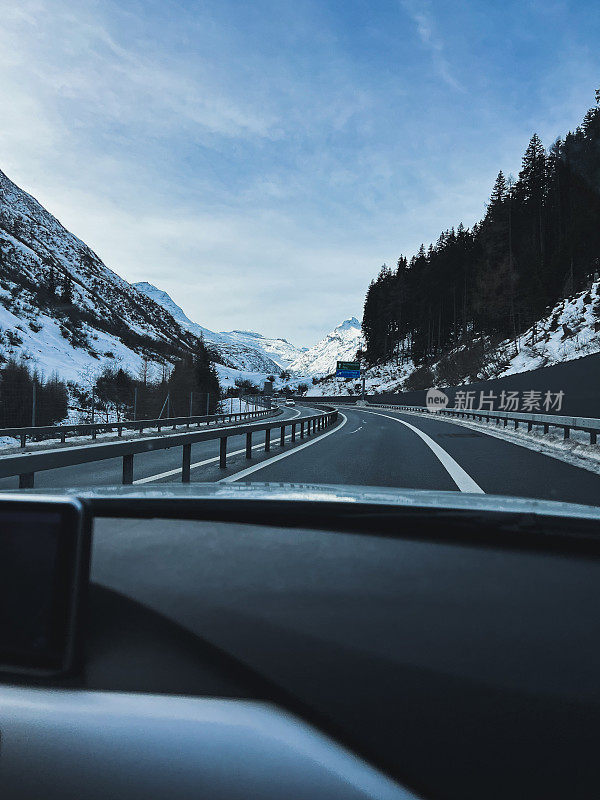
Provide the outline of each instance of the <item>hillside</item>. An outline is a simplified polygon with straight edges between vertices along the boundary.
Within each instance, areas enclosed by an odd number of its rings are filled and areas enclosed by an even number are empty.
[[[360,325],[356,317],[345,321],[312,348],[298,348],[283,338],[269,338],[253,332],[236,330],[216,333],[191,320],[167,293],[147,282],[131,285],[108,267],[87,245],[70,232],[36,200],[0,172],[0,361],[13,357],[24,360],[42,375],[58,374],[61,378],[81,384],[87,383],[105,367],[122,367],[133,375],[139,374],[144,362],[148,363],[150,376],[160,377],[165,364],[174,364],[185,352],[193,352],[201,338],[213,353],[222,387],[232,386],[240,377],[261,385],[268,375],[280,376],[284,369],[294,373],[290,386],[304,378],[325,375],[334,370],[336,360],[353,358],[361,341]]]
[[[428,366],[415,366],[409,357],[402,360],[392,359],[370,367],[363,371],[367,393],[392,392],[428,388],[432,386],[446,387],[509,376],[570,361],[600,352],[600,280],[595,280],[589,287],[567,298],[559,300],[553,308],[514,340],[509,338],[497,343],[484,336],[474,337],[471,343],[454,348]],[[355,382],[338,380],[329,377],[312,387],[309,393],[329,395],[356,393]]]
[[[530,138],[516,181],[499,171],[483,218],[469,229],[461,225],[442,231],[435,244],[421,246],[413,257],[400,256],[394,268],[384,266],[369,286],[364,305],[363,327],[366,343],[366,359],[374,373],[398,364],[397,378],[411,370],[411,364],[421,372],[408,382],[422,383],[433,375],[450,384],[478,371],[521,370],[542,362],[573,357],[580,345],[571,341],[578,323],[557,335],[550,325],[562,326],[561,313],[581,315],[583,299],[598,279],[600,251],[600,105],[588,110],[579,126],[546,150],[536,133]],[[595,331],[590,318],[598,313],[587,310],[585,347],[594,347]]]
[[[0,172],[0,354],[4,360],[10,356],[22,357],[46,375],[55,370],[65,379],[77,381],[85,371],[98,372],[103,364],[120,365],[136,373],[145,357],[158,371],[164,361],[173,361],[183,352],[193,350],[196,338],[177,323],[175,319],[153,300],[141,293],[106,266],[96,254],[37,202]]]

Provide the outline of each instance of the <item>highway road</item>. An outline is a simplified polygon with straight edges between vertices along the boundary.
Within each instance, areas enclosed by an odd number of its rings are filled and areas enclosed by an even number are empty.
[[[272,435],[271,452],[264,453],[264,434],[254,434],[252,462],[245,459],[245,438],[243,434],[228,438],[228,467],[223,471],[219,466],[219,440],[198,443],[192,447],[191,481],[224,481],[293,482],[381,486],[414,489],[458,491],[519,496],[600,505],[600,476],[516,444],[431,415],[424,416],[384,409],[341,407],[339,425],[291,446],[288,433],[285,449],[280,448],[278,432]],[[122,463],[121,458],[36,473],[35,488],[68,488],[121,484]],[[134,483],[141,486],[181,481],[181,447],[135,456]],[[284,408],[282,419],[300,418],[316,413],[313,407]],[[0,489],[17,488],[17,477],[0,480]]]
[[[251,474],[236,473],[233,467],[224,480],[284,482],[333,483],[424,489],[479,492],[566,501],[596,505],[600,504],[600,475],[585,470],[515,444],[431,415],[423,416],[390,410],[351,408],[344,407],[342,423],[325,440],[313,439],[301,450],[281,460],[253,465]]]

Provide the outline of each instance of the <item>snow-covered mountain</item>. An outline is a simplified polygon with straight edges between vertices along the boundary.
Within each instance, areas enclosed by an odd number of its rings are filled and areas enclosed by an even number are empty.
[[[354,360],[357,351],[362,345],[361,325],[356,317],[351,317],[340,324],[324,338],[301,354],[290,364],[289,369],[298,376],[314,377],[327,375],[335,372],[337,360],[347,361]]]
[[[89,247],[66,229],[32,197],[18,187],[0,170],[0,355],[5,359],[11,356],[24,358],[46,375],[56,370],[63,379],[79,381],[83,372],[97,373],[104,364],[120,365],[135,374],[146,357],[158,370],[163,360],[172,361],[194,347],[195,338],[155,301],[139,292],[105,265]]]
[[[190,320],[180,306],[178,306],[168,293],[162,290],[150,283],[145,281],[132,284],[136,290],[142,293],[167,310],[182,328],[191,332],[198,337],[202,337],[206,343],[221,341],[221,337],[212,331]]]
[[[136,289],[160,305],[168,311],[184,330],[188,331],[195,336],[204,340],[207,345],[218,357],[224,365],[234,370],[239,370],[245,373],[255,373],[255,382],[262,383],[267,375],[271,374],[277,376],[281,373],[281,368],[277,362],[269,357],[261,348],[250,346],[243,341],[239,341],[227,334],[216,333],[189,319],[185,313],[166,292],[147,282],[134,283]]]
[[[262,352],[276,363],[283,369],[287,370],[294,361],[304,352],[309,348],[304,347],[300,348],[294,345],[284,338],[272,338],[266,337],[257,332],[234,330],[229,332],[223,332],[221,335],[233,340],[239,342]]]

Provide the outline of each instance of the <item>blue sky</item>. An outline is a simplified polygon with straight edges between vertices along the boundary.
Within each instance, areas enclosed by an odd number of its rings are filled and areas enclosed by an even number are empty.
[[[3,24],[0,30],[0,167],[102,256],[106,264],[130,281],[147,280],[168,291],[191,318],[212,329],[248,328],[310,346],[345,317],[361,314],[365,290],[380,266],[435,240],[443,228],[478,220],[498,169],[516,174],[529,137],[537,130],[546,145],[578,124],[600,84],[600,4],[595,0],[570,2],[393,0],[279,0],[178,2],[58,0],[0,0]]]

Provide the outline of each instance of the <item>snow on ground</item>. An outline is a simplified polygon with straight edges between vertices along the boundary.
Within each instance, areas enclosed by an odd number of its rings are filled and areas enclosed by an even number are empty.
[[[332,374],[310,386],[307,395],[312,396],[326,396],[358,394],[362,392],[362,377],[365,377],[365,390],[367,394],[397,391],[403,381],[414,369],[412,362],[402,364],[390,363],[374,366],[362,371],[362,376],[360,381],[337,378]]]
[[[558,302],[548,314],[522,334],[516,341],[507,339],[488,351],[484,367],[479,371],[477,378],[482,380],[501,377],[532,370],[600,352],[600,281],[595,280],[589,288]],[[403,391],[406,380],[415,369],[412,362],[397,364],[396,360],[365,369],[366,387],[367,393]],[[309,395],[333,395],[356,394],[359,387],[352,382],[339,381],[330,375],[310,388]],[[471,376],[465,376],[458,384],[472,382]],[[438,364],[434,363],[431,368],[435,376]],[[439,379],[437,385],[445,385],[445,380]]]
[[[17,316],[11,311],[0,304],[0,330],[13,330],[23,342],[14,348],[4,345],[4,356],[23,358],[29,366],[35,368],[47,378],[55,372],[64,380],[81,383],[91,375],[95,375],[101,372],[105,366],[121,367],[134,375],[138,374],[142,364],[141,357],[125,345],[121,340],[102,331],[93,329],[83,322],[82,331],[87,335],[92,351],[79,347],[73,347],[61,332],[61,324],[57,319],[38,312],[33,320],[23,316]],[[160,370],[162,366],[157,362],[149,362],[150,369]],[[30,328],[29,321],[35,326],[36,330]]]
[[[595,281],[589,289],[583,291],[568,299],[559,301],[547,316],[529,329],[517,340],[516,347],[514,341],[505,341],[498,348],[498,355],[507,355],[509,359],[508,366],[500,373],[499,377],[531,370],[561,362],[567,361],[600,351],[600,281]],[[517,348],[518,353],[512,355]]]

